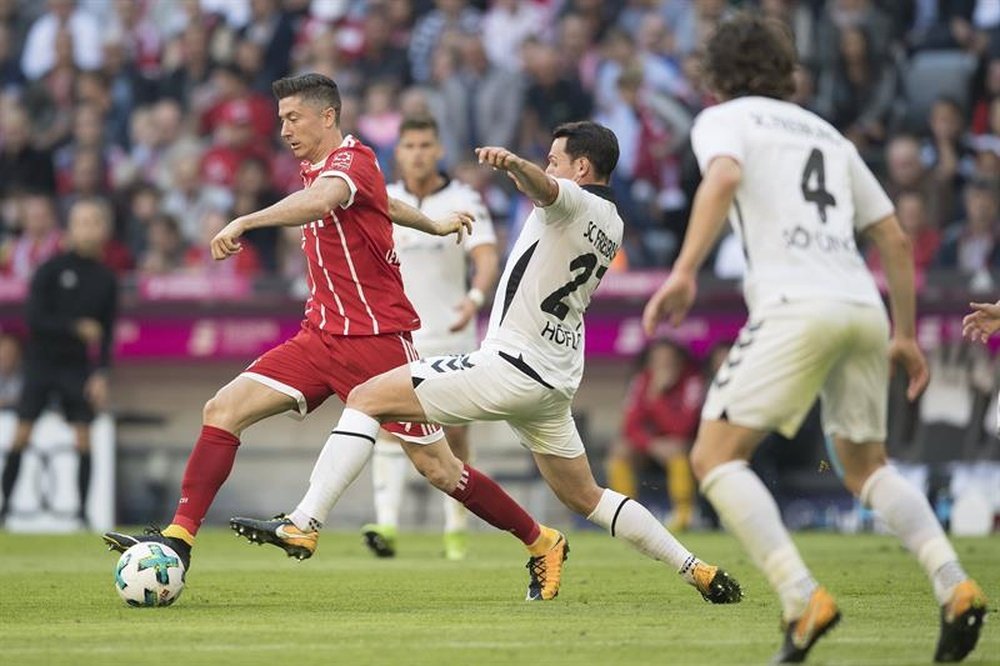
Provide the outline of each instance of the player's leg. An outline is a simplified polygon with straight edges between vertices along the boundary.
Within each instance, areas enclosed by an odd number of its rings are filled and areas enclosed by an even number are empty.
[[[376,439],[371,462],[374,501],[376,521],[362,526],[362,534],[369,549],[378,557],[393,557],[395,553],[395,545],[406,475],[410,467],[409,461],[397,438],[381,429]]]
[[[23,452],[28,446],[34,425],[49,400],[50,384],[54,370],[45,366],[35,366],[28,364],[25,373],[26,379],[17,407],[18,420],[12,442],[5,457],[3,473],[0,479],[0,487],[2,491],[3,505],[0,509],[0,522],[6,522],[11,509],[10,501],[19,476]]]
[[[460,560],[465,558],[467,551],[468,512],[464,505],[448,495],[443,495],[444,532],[443,536],[444,554],[447,560]],[[444,428],[446,439],[451,450],[457,459],[464,463],[471,463],[471,453],[469,441],[469,427],[465,425],[459,426],[448,426]]]
[[[664,468],[668,494],[672,508],[670,517],[667,523],[668,529],[673,532],[686,530],[692,524],[695,495],[695,486],[687,451],[683,441],[671,438],[654,440],[650,446],[650,456]]]
[[[606,461],[605,470],[608,486],[613,490],[623,495],[634,498],[638,498],[638,483],[635,469],[637,453],[629,442],[622,437],[613,442]]]
[[[82,526],[87,526],[87,504],[91,479],[91,449],[90,426],[94,418],[94,409],[84,392],[89,373],[88,368],[66,368],[62,373],[58,385],[58,391],[62,404],[66,420],[71,424],[74,434],[76,451],[78,458],[77,482],[78,496],[78,518]]]
[[[788,436],[797,432],[831,369],[851,341],[845,314],[825,303],[822,308],[805,303],[784,305],[768,312],[760,319],[747,325],[714,379],[704,406],[700,428],[691,455],[692,468],[702,490],[726,527],[738,539],[779,596],[786,630],[785,642],[775,661],[801,661],[815,642],[839,621],[839,611],[831,596],[815,581],[783,524],[777,504],[758,476],[749,467],[747,461],[766,434],[774,429]]]
[[[956,553],[935,516],[925,495],[888,464],[884,444],[880,442],[856,443],[842,437],[834,437],[838,459],[844,471],[844,481],[849,490],[861,499],[863,504],[877,513],[916,558],[928,576],[941,610],[941,632],[935,655],[935,661],[959,661],[975,648],[986,614],[987,600],[981,588],[965,572]]]
[[[824,425],[833,442],[845,485],[868,507],[877,513],[917,559],[931,581],[934,593],[941,608],[941,633],[935,659],[941,661],[959,661],[975,647],[986,610],[986,598],[979,586],[968,577],[924,495],[888,464],[884,442],[887,417],[887,386],[889,373],[887,352],[888,324],[882,312],[862,308],[855,317],[857,331],[852,353],[831,371],[822,394]]]
[[[714,603],[737,603],[742,597],[738,583],[725,572],[704,564],[674,538],[666,528],[639,502],[613,490],[600,487],[593,476],[589,461],[571,415],[568,400],[555,398],[552,407],[530,421],[511,424],[523,442],[532,452],[542,476],[562,503],[575,512],[609,531],[612,536],[623,539],[643,554],[665,563],[701,592],[704,597]]]

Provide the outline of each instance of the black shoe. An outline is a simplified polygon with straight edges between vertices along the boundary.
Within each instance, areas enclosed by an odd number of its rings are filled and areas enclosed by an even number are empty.
[[[824,587],[818,587],[811,596],[805,611],[799,618],[789,623],[785,628],[785,639],[781,650],[773,657],[772,664],[804,662],[809,651],[818,640],[839,623],[841,616],[836,602]]]
[[[191,546],[181,539],[164,536],[158,526],[152,525],[145,529],[143,535],[136,536],[115,532],[108,532],[103,535],[103,540],[111,551],[124,552],[132,546],[142,542],[152,542],[166,545],[175,551],[180,558],[186,572],[190,569]]]
[[[266,543],[274,545],[284,550],[288,556],[301,561],[310,558],[317,548],[319,532],[315,530],[299,530],[285,514],[280,514],[269,520],[262,520],[240,517],[230,518],[231,529],[239,535],[245,537],[249,542],[260,544]]]
[[[975,581],[969,579],[959,584],[954,591],[950,601],[941,608],[941,631],[934,658],[934,662],[960,662],[975,648],[984,622],[987,608],[987,601],[983,592]]]
[[[396,532],[395,528],[370,523],[363,526],[362,531],[363,539],[365,544],[373,554],[380,558],[391,558],[395,556],[396,552],[395,548]]]
[[[718,567],[699,562],[695,567],[693,573],[694,585],[705,600],[714,604],[726,604],[739,603],[744,596],[739,582],[724,570]]]

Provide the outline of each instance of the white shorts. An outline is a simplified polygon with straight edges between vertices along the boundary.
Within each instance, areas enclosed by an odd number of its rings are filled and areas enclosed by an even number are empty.
[[[522,445],[532,452],[574,459],[585,452],[571,413],[572,398],[546,384],[522,359],[501,352],[478,350],[467,355],[428,357],[412,362],[410,366],[415,392],[430,422],[451,426],[465,424],[475,421],[506,421],[517,434]]]
[[[474,351],[478,348],[477,339],[473,336],[458,335],[445,338],[430,338],[426,339],[414,336],[413,343],[420,357],[424,358],[428,357],[467,354]]]
[[[801,301],[775,305],[755,314],[741,331],[740,336],[713,380],[702,413],[704,420],[722,420],[753,429],[778,432],[787,437],[794,436],[818,395],[821,399],[824,430],[828,435],[842,437],[855,442],[884,441],[886,434],[889,366],[888,359],[889,321],[883,308],[845,302],[822,302]]]

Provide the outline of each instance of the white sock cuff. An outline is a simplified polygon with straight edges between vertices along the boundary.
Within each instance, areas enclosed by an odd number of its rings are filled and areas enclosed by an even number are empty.
[[[894,468],[888,465],[883,465],[868,477],[862,487],[859,494],[859,499],[865,507],[871,509],[872,507],[871,501],[872,495],[876,486],[879,482],[892,476],[899,476]]]
[[[717,466],[708,473],[700,483],[700,490],[703,494],[707,494],[711,486],[721,478],[726,475],[748,469],[748,463],[744,460],[733,460]]]
[[[605,488],[597,505],[591,514],[587,516],[588,520],[609,530],[614,537],[614,525],[615,519],[623,506],[630,498],[609,488]]]
[[[360,411],[349,407],[345,407],[339,420],[332,432],[334,434],[344,434],[362,437],[369,440],[374,445],[380,426],[379,422],[375,419]]]

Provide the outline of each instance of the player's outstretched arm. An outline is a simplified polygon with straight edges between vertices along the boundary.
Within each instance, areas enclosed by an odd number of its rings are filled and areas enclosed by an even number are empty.
[[[389,215],[394,224],[414,229],[431,235],[440,236],[456,235],[456,243],[462,243],[465,233],[472,234],[474,216],[466,211],[455,211],[446,217],[439,220],[433,220],[416,208],[400,200],[389,196]]]
[[[915,318],[916,304],[914,272],[911,243],[899,224],[894,213],[869,226],[864,231],[864,235],[875,243],[887,280],[893,325],[893,336],[890,348],[890,358],[892,362],[902,365],[909,378],[907,396],[912,402],[922,393],[929,380],[929,373],[925,357],[917,344]]]
[[[979,303],[973,302],[969,304],[973,311],[963,318],[963,335],[972,340],[977,340],[984,343],[1000,329],[1000,300],[996,303]]]
[[[558,196],[559,188],[557,181],[545,173],[540,167],[504,148],[491,146],[478,148],[475,151],[480,164],[485,164],[506,171],[512,178],[519,189],[537,206],[546,207],[552,204]]]
[[[298,226],[321,219],[333,210],[350,200],[351,191],[346,181],[338,177],[324,177],[319,179],[311,186],[288,195],[274,204],[263,209],[235,219],[219,232],[211,242],[211,250],[214,259],[221,260],[240,252],[242,247],[238,239],[248,230],[261,227]]]
[[[691,217],[682,248],[668,278],[648,302],[643,313],[643,327],[647,335],[652,335],[659,321],[668,316],[672,325],[679,325],[695,300],[697,273],[723,230],[736,191],[742,179],[742,168],[738,162],[730,157],[720,156],[711,161],[694,198]]]

